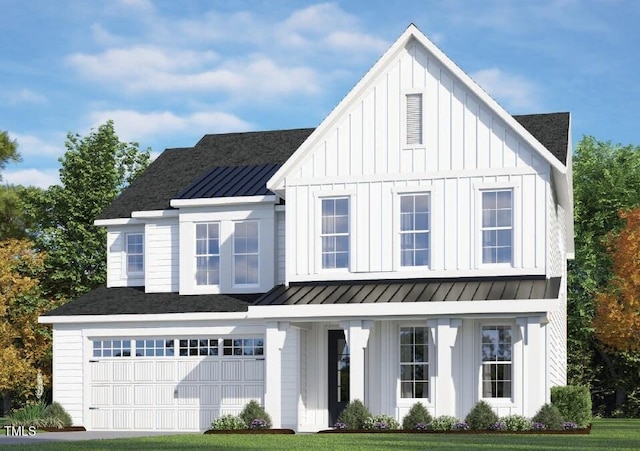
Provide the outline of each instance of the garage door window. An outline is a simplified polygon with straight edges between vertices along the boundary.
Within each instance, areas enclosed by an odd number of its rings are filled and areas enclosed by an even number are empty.
[[[218,339],[213,339],[201,338],[199,339],[183,339],[179,340],[179,356],[218,356]]]
[[[264,343],[263,339],[257,339],[251,338],[249,339],[225,339],[223,342],[223,352],[225,356],[229,356],[233,355],[238,356],[251,356],[255,355],[262,356],[264,352]]]
[[[165,356],[170,357],[174,356],[174,340],[156,339],[135,340],[135,357],[150,357]]]
[[[93,341],[93,357],[127,357],[131,356],[131,340],[97,340]]]

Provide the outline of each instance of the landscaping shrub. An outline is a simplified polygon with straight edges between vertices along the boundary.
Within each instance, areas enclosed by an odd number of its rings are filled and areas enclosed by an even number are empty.
[[[421,402],[418,402],[413,405],[409,411],[404,417],[402,421],[402,429],[417,429],[417,425],[420,424],[427,425],[432,421],[432,417],[426,408]]]
[[[499,420],[498,416],[487,402],[483,401],[479,401],[471,410],[466,417],[465,421],[472,430],[486,430],[488,429]]]
[[[254,420],[258,419],[266,421],[267,425],[267,429],[272,427],[272,421],[270,416],[260,404],[254,400],[253,400],[246,404],[239,416],[247,425],[251,425]]]
[[[42,402],[38,401],[28,403],[23,407],[12,411],[8,418],[7,423],[16,426],[34,426],[38,427],[41,426],[42,421],[45,416],[46,405]]]
[[[247,429],[247,425],[243,419],[237,416],[228,414],[230,415],[224,415],[220,417],[214,419],[212,423],[211,428],[215,430],[234,430]]]
[[[47,406],[44,412],[44,417],[42,427],[47,427],[64,428],[72,426],[72,418],[62,405],[57,402],[54,402]]]
[[[455,430],[455,426],[459,423],[458,419],[452,416],[444,415],[435,418],[429,425],[429,429],[435,431],[448,431]]]
[[[511,415],[500,418],[499,422],[503,422],[505,426],[505,430],[510,431],[526,431],[531,430],[532,422],[527,418],[523,416],[519,415]]]
[[[545,425],[546,429],[555,430],[562,430],[564,420],[562,415],[557,407],[551,404],[544,404],[532,419],[533,423],[541,423]]]
[[[566,422],[576,422],[580,427],[586,427],[591,423],[592,417],[592,406],[591,397],[588,388],[584,386],[571,386],[551,387],[551,403],[557,407]]]
[[[400,428],[399,423],[392,417],[388,415],[383,414],[379,414],[372,417],[367,418],[364,424],[363,428],[366,430],[396,430]]]
[[[356,399],[348,403],[338,418],[338,422],[346,424],[348,429],[363,429],[366,420],[372,416],[370,412],[364,404],[360,400]]]

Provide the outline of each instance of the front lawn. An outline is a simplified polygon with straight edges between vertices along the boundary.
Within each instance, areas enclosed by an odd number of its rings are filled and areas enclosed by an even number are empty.
[[[78,442],[48,443],[18,446],[15,449],[74,450],[99,449],[186,449],[329,449],[333,450],[408,449],[430,449],[449,450],[472,449],[533,450],[566,450],[570,449],[593,450],[607,450],[640,449],[640,420],[617,419],[595,420],[590,435],[474,435],[438,434],[309,434],[287,435],[211,435],[195,434]]]

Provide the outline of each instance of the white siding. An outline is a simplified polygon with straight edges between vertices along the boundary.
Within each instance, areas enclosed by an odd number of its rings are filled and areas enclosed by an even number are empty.
[[[128,233],[144,232],[144,226],[140,225],[128,226],[109,226],[107,232],[107,287],[144,286],[145,282],[144,276],[131,277],[127,275],[126,268],[125,235]],[[147,263],[146,244],[145,242],[145,263],[145,267]]]
[[[280,212],[276,212],[275,218],[276,222],[276,243],[275,247],[276,253],[275,257],[276,277],[276,284],[284,284],[286,275],[285,254],[285,211]]]
[[[73,425],[84,425],[83,410],[83,340],[82,331],[77,329],[68,329],[62,326],[53,326],[53,365],[52,369],[53,381],[53,400],[60,403],[72,417]]]
[[[287,332],[285,343],[281,353],[282,365],[281,370],[282,374],[281,383],[281,423],[283,428],[288,428],[297,429],[298,423],[298,399],[300,391],[300,385],[299,381],[300,373],[300,333],[298,329],[290,328]]]
[[[146,259],[145,264],[145,289],[147,293],[160,292],[177,292],[179,288],[179,229],[177,217],[172,219],[158,220],[157,222],[145,224],[145,246],[146,250],[145,255]]]

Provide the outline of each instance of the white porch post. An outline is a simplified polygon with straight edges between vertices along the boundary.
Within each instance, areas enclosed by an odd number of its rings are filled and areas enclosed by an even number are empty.
[[[546,369],[545,358],[548,351],[553,352],[553,350],[546,350],[545,329],[545,319],[538,316],[532,316],[517,318],[516,322],[520,331],[522,339],[522,393],[523,415],[530,417],[534,416],[539,408],[547,401],[547,390]]]
[[[264,400],[265,410],[270,414],[274,428],[280,428],[282,419],[282,388],[281,384],[282,374],[282,350],[286,338],[286,334],[289,327],[289,323],[275,322],[269,322],[266,329],[265,344],[265,391]]]
[[[430,358],[430,364],[435,366],[435,382],[432,391],[435,402],[435,416],[448,415],[456,416],[456,386],[452,369],[453,363],[453,349],[456,340],[458,329],[462,324],[462,320],[458,319],[448,319],[429,320],[427,324],[431,332],[432,339],[436,348],[435,358]]]
[[[372,321],[351,320],[341,323],[350,354],[349,381],[349,386],[350,400],[358,399],[365,403],[365,350],[367,346],[372,325]]]

